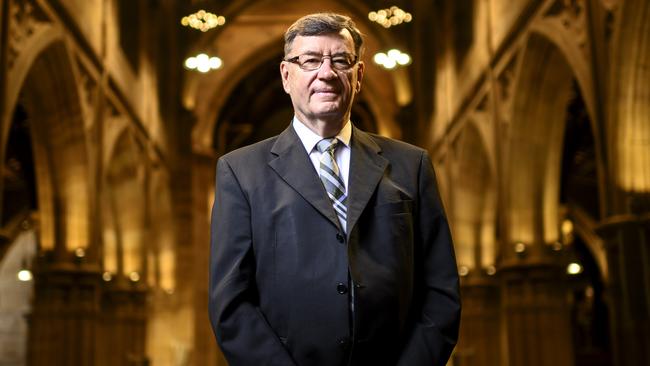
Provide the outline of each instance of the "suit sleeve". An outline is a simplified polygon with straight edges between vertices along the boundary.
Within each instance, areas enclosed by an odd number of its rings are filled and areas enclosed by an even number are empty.
[[[412,315],[412,326],[398,364],[402,366],[415,366],[419,365],[442,366],[446,364],[457,341],[460,321],[460,306],[459,283],[453,245],[445,213],[438,192],[435,174],[428,154],[422,153],[419,176],[419,195],[416,222],[416,250],[419,254],[415,272],[419,278],[415,278],[414,301],[415,307]]]
[[[211,246],[209,292],[209,313],[212,327],[220,347],[231,366],[266,365],[295,365],[293,360],[258,308],[258,298],[255,281],[255,260],[253,252],[251,224],[251,207],[231,167],[224,159],[220,159],[217,165],[215,201],[212,211],[211,228]]]

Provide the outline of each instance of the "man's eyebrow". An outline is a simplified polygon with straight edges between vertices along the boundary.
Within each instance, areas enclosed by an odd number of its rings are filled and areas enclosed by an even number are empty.
[[[307,51],[299,55],[321,56],[323,56],[323,53],[315,51]],[[354,54],[344,51],[340,52],[338,52],[330,54],[330,56],[343,56],[352,55]]]

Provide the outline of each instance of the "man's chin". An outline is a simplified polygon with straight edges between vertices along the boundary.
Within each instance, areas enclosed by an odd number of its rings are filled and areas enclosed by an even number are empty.
[[[324,102],[320,103],[312,109],[314,113],[315,114],[319,115],[342,114],[342,107],[341,109],[340,104],[337,100],[332,102]]]
[[[324,122],[329,125],[336,125],[340,124],[343,119],[345,114],[339,111],[324,111],[320,112],[312,111],[312,113],[305,114],[304,117],[305,120],[315,122],[317,121]]]
[[[317,119],[326,120],[336,120],[342,118],[342,117],[344,113],[337,109],[333,110],[325,110],[317,111],[313,114]]]

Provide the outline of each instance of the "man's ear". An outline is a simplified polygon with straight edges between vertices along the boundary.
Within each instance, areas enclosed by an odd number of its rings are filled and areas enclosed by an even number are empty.
[[[357,78],[355,88],[355,90],[357,93],[361,91],[361,87],[365,68],[365,64],[361,60],[358,64],[357,69]]]
[[[290,92],[289,77],[289,70],[286,64],[284,61],[280,63],[280,70],[282,81],[284,91],[288,94]]]

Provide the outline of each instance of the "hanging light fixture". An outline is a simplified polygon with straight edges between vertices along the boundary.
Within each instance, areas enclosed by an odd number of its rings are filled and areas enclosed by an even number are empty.
[[[386,28],[404,23],[404,22],[408,23],[413,19],[412,14],[405,11],[396,6],[391,6],[390,8],[378,10],[379,11],[371,11],[368,15],[368,19],[379,24]]]
[[[397,49],[391,49],[385,53],[383,52],[379,52],[374,55],[373,60],[375,63],[387,69],[393,69],[399,66],[405,66],[410,64],[412,60],[410,55],[401,51]]]
[[[225,16],[219,16],[215,14],[208,12],[204,10],[197,11],[197,12],[184,17],[181,20],[181,24],[185,26],[205,32],[209,30],[225,24],[226,20]]]
[[[220,68],[223,66],[223,62],[220,57],[213,56],[211,57],[204,53],[202,53],[195,56],[187,58],[184,63],[186,68],[192,70],[196,70],[203,73],[206,73],[211,70],[215,70]]]

